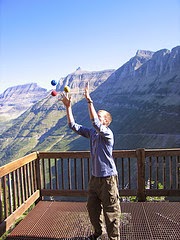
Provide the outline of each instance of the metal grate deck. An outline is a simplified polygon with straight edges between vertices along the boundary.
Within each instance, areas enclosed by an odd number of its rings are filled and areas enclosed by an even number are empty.
[[[91,226],[86,208],[86,202],[58,202],[40,201],[35,207],[15,228],[8,236],[6,240],[23,240],[21,239],[30,240],[56,240],[67,239],[71,240],[80,239],[86,239],[87,236],[93,233],[93,230]],[[122,216],[121,217],[121,240],[159,240],[163,239],[172,240],[180,240],[180,202],[145,202],[143,203],[121,203]],[[103,239],[108,239],[108,238],[105,232]]]

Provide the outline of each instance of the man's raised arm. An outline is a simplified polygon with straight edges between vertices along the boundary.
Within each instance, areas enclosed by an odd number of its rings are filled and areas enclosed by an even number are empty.
[[[88,104],[88,107],[90,119],[93,119],[98,117],[97,114],[97,113],[94,107],[93,102],[90,96],[89,91],[89,81],[86,85],[84,94]]]
[[[62,97],[63,97],[61,100],[66,108],[67,118],[68,123],[70,123],[74,122],[74,117],[72,112],[71,101],[71,97],[68,96],[68,93],[64,94],[64,92]]]

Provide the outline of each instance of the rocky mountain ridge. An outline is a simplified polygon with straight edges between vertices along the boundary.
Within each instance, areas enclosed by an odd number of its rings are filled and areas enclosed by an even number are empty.
[[[135,56],[117,70],[112,70],[104,81],[100,81],[102,78],[101,74],[95,79],[86,72],[82,73],[80,68],[73,75],[69,75],[65,78],[60,79],[57,89],[62,90],[65,85],[71,85],[72,89],[84,88],[85,78],[86,73],[89,77],[87,79],[95,85],[99,82],[101,85],[91,91],[91,95],[96,109],[105,109],[111,112],[113,119],[111,127],[115,135],[115,149],[129,149],[142,147],[149,148],[167,148],[180,146],[180,130],[179,126],[180,106],[180,45],[170,50],[165,49],[155,52],[138,50]],[[0,141],[0,146],[2,150],[1,156],[2,162],[22,156],[32,151],[55,151],[78,150],[85,150],[89,149],[88,142],[83,138],[76,135],[68,128],[65,114],[65,110],[61,102],[54,98],[48,96],[35,104],[14,121],[14,125],[2,134]],[[73,102],[73,111],[77,122],[85,125],[90,126],[87,105],[83,97]],[[76,97],[73,93],[72,98]]]
[[[110,75],[115,71],[114,69],[110,69],[99,71],[87,71],[83,70],[79,67],[76,71],[72,73],[67,75],[65,78],[61,78],[58,83],[56,89],[58,92],[62,92],[64,89],[64,88],[66,85],[70,87],[72,94],[73,92],[73,96],[72,100],[77,102],[82,97],[81,95],[84,90],[85,86],[85,85],[88,81],[90,84],[90,91],[92,92],[104,82],[105,82]]]
[[[41,99],[47,95],[47,91],[46,89],[39,86],[35,83],[28,83],[30,84],[25,84],[12,87],[11,87],[7,89],[1,94],[0,95],[0,111],[1,117],[3,116],[8,118],[16,118],[31,106]]]

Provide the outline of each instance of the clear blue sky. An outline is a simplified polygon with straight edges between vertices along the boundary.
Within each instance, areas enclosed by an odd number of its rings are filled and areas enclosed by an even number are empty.
[[[174,47],[180,44],[180,0],[0,0],[0,89],[0,93],[11,86],[33,82],[38,83],[41,87],[51,88],[50,83],[52,79],[57,79],[64,77],[73,72],[79,67],[88,71],[97,71],[107,69],[117,69],[135,55],[138,49],[156,51],[165,48],[170,50]]]

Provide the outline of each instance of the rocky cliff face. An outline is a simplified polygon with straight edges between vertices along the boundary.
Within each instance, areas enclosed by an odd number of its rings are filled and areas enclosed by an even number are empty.
[[[57,90],[62,91],[65,85],[69,85],[74,90],[78,90],[84,88],[85,81],[90,81],[90,85],[94,87],[91,92],[94,103],[96,109],[105,109],[111,112],[113,119],[111,127],[115,135],[115,149],[150,148],[168,148],[180,146],[180,131],[179,127],[180,105],[180,45],[170,50],[165,49],[155,52],[138,50],[135,56],[116,71],[112,70],[97,72],[86,72],[79,69],[65,78],[60,79]],[[71,132],[68,127],[64,109],[62,103],[51,97],[49,92],[49,95],[35,104],[22,115],[15,120],[13,126],[3,133],[0,139],[1,157],[5,162],[8,159],[14,159],[35,150],[44,151],[86,150],[89,149],[89,142]],[[84,99],[78,98],[78,102],[74,101],[73,110],[77,122],[85,125],[90,126],[87,105]]]
[[[120,78],[127,77],[129,75],[134,75],[136,70],[138,69],[146,62],[150,59],[151,59],[154,53],[150,51],[142,50],[138,50],[135,56],[132,58],[125,64],[116,71],[116,76],[122,77]]]
[[[66,76],[65,78],[61,78],[56,88],[57,91],[62,92],[65,86],[67,85],[70,87],[72,95],[72,101],[74,102],[78,102],[81,98],[82,100],[82,96],[86,83],[89,82],[90,86],[90,92],[94,91],[97,87],[99,87],[102,83],[106,81],[111,74],[116,71],[113,69],[106,70],[100,71],[91,71],[93,72],[83,70],[79,67],[76,71]]]
[[[149,82],[150,80],[154,83],[154,78],[152,78],[156,75],[157,77],[163,75],[170,74],[179,67],[179,47],[175,47],[177,48],[172,49],[172,51],[166,50],[168,49],[161,50],[155,53],[147,51],[138,51],[136,55],[136,56],[131,59],[125,64],[123,66],[116,70],[115,74],[108,80],[117,84],[119,84],[115,86],[118,88],[120,87],[124,90],[132,91],[130,89],[135,89],[136,88],[135,84],[132,84],[132,82],[136,81],[137,86],[141,88],[141,86],[146,87],[148,88],[147,81]],[[132,86],[133,87],[129,89],[130,86],[131,84]]]
[[[85,71],[83,70],[79,67],[75,72],[68,75],[64,78],[61,78],[57,86],[57,90],[59,91],[63,91],[64,87],[64,86],[68,85],[71,89],[73,92],[77,92],[78,94],[78,91],[84,90],[85,84],[88,82],[90,82],[90,87],[92,91],[99,86],[105,81],[106,81],[109,76],[115,71],[114,69],[99,71]]]
[[[47,90],[38,86],[35,82],[30,84],[19,85],[17,86],[11,87],[4,91],[4,93],[0,94],[0,109],[1,119],[3,115],[7,120],[18,117],[21,114],[31,106],[41,99],[47,95]]]

